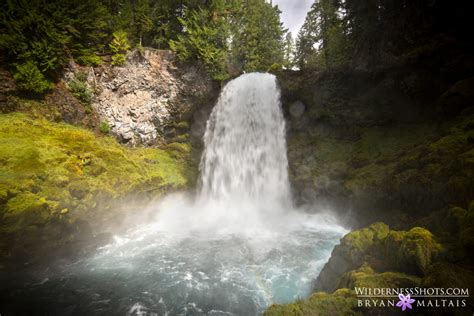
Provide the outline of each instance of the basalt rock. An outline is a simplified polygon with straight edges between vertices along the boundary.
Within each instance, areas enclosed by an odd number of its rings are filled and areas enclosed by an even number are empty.
[[[122,142],[132,146],[140,144],[149,145],[166,143],[181,132],[176,127],[179,123],[192,121],[192,115],[202,104],[213,103],[218,90],[215,84],[209,77],[204,70],[197,65],[186,65],[178,64],[173,53],[169,51],[146,48],[141,51],[135,50],[128,54],[126,63],[122,66],[105,65],[94,69],[87,69],[88,78],[87,83],[95,93],[92,102],[92,109],[99,115],[101,122],[106,122],[110,128],[110,133]],[[74,73],[81,70],[73,67],[65,74],[66,82],[74,77]]]

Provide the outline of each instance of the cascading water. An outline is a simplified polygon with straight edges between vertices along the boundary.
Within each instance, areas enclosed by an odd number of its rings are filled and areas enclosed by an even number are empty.
[[[317,276],[335,244],[346,231],[335,223],[330,215],[309,214],[292,207],[288,178],[284,119],[280,108],[279,93],[275,76],[268,74],[251,73],[243,75],[225,86],[208,122],[204,138],[205,148],[202,158],[200,187],[196,197],[192,200],[183,195],[170,195],[154,208],[157,215],[155,221],[131,229],[125,236],[117,237],[115,242],[100,249],[94,257],[85,259],[69,267],[58,277],[41,284],[42,291],[30,295],[41,295],[46,287],[54,298],[59,292],[64,307],[64,293],[71,293],[69,311],[78,314],[169,315],[259,315],[272,303],[285,303],[309,295],[312,282]],[[80,302],[77,297],[76,292],[81,293]]]
[[[206,132],[204,137],[205,147],[201,164],[201,186],[200,198],[206,202],[211,200],[223,202],[228,206],[243,200],[248,201],[260,208],[284,208],[290,206],[290,194],[288,177],[285,135],[285,123],[280,107],[280,95],[275,76],[269,74],[251,73],[242,76],[230,82],[224,89],[209,119]]]

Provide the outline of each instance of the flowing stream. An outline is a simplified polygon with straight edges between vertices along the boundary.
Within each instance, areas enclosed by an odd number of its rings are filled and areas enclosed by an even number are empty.
[[[155,315],[259,315],[271,304],[288,302],[307,297],[311,291],[312,283],[327,260],[333,247],[346,231],[328,214],[310,214],[293,206],[288,178],[285,133],[285,124],[280,105],[280,95],[275,76],[268,74],[252,73],[242,75],[225,86],[209,119],[204,139],[205,145],[200,167],[201,176],[198,191],[195,197],[177,194],[168,196],[153,208],[157,215],[152,222],[133,228],[125,235],[115,237],[115,242],[103,247],[92,258],[86,258],[66,268],[64,274],[56,280],[47,280],[39,286],[48,286],[58,293],[57,302],[65,302],[62,314]],[[75,303],[69,306],[66,301],[70,300],[71,290],[75,295]]]

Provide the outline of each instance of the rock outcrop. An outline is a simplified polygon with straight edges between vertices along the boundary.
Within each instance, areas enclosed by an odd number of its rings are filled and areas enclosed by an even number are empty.
[[[339,288],[352,288],[359,277],[376,274],[375,272],[382,273],[395,271],[399,273],[410,275],[417,277],[424,276],[428,268],[436,256],[441,252],[442,248],[429,231],[420,227],[415,227],[408,231],[399,231],[389,230],[388,226],[382,223],[376,223],[368,227],[350,233],[341,240],[341,244],[336,246],[333,251],[330,259],[324,267],[316,281],[315,290],[332,292]]]
[[[345,216],[352,227],[361,227],[377,221],[384,221],[398,229],[406,229],[410,221],[451,205],[467,206],[474,197],[473,165],[474,119],[471,90],[473,79],[470,73],[459,73],[458,77],[442,77],[420,64],[410,64],[408,60],[406,64],[380,71],[366,72],[343,69],[320,72],[314,71],[288,71],[280,74],[279,79],[282,90],[282,103],[287,117],[289,170],[295,197],[299,203],[320,204]]]
[[[436,218],[444,220],[431,225],[439,230],[449,234],[442,237],[434,236],[427,228],[415,227],[405,231],[392,230],[385,224],[379,222],[362,229],[351,232],[342,238],[340,245],[335,247],[328,262],[324,267],[315,283],[315,292],[307,299],[284,305],[273,305],[266,311],[266,315],[396,315],[398,311],[374,305],[369,308],[359,304],[361,300],[354,288],[413,288],[417,287],[428,288],[469,288],[473,284],[471,256],[471,238],[464,233],[471,230],[474,201],[468,211],[457,207],[442,214],[437,214]],[[474,300],[469,297],[466,301],[466,307],[459,312],[453,311],[452,315],[461,315],[474,311]],[[426,308],[421,315],[434,314],[440,310]],[[454,235],[456,231],[460,231],[459,236]]]
[[[181,122],[190,120],[194,111],[202,104],[213,102],[217,91],[216,87],[204,70],[194,65],[177,65],[174,54],[169,51],[146,48],[141,51],[135,50],[128,54],[126,64],[120,67],[108,65],[88,70],[88,84],[94,89],[95,93],[92,102],[92,108],[99,116],[101,121],[106,123],[110,128],[110,132],[122,142],[133,146],[138,144],[151,145],[163,143],[176,136],[176,128]],[[65,76],[69,80],[75,75],[71,72]]]

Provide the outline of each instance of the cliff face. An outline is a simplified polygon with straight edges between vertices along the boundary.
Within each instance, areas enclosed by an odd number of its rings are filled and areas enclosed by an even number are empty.
[[[403,63],[374,71],[360,71],[345,69],[322,72],[287,72],[279,76],[283,98],[283,104],[288,120],[288,149],[290,176],[293,183],[294,195],[299,203],[314,203],[329,207],[346,217],[351,225],[362,226],[374,221],[382,220],[402,229],[404,224],[450,205],[466,207],[473,198],[474,186],[472,175],[473,121],[472,95],[474,80],[474,70],[464,57],[451,60],[441,67],[442,73],[430,66],[432,60],[426,58],[423,63],[413,57]]]
[[[151,145],[166,143],[178,135],[177,127],[180,123],[189,121],[195,109],[213,101],[216,88],[205,71],[196,66],[186,65],[177,66],[174,55],[170,51],[156,50],[147,48],[140,51],[136,50],[127,55],[127,63],[123,66],[119,67],[108,65],[93,69],[87,69],[87,84],[96,91],[92,101],[92,108],[98,115],[101,122],[106,122],[110,128],[110,132],[122,142],[133,146],[138,144]],[[72,80],[78,70],[72,67],[66,75],[66,80]]]
[[[358,228],[380,221],[390,224],[379,223],[348,233],[335,248],[314,284],[314,290],[331,293],[315,293],[309,299],[292,304],[271,306],[266,315],[280,315],[294,313],[300,315],[311,315],[323,305],[331,307],[331,314],[377,315],[386,314],[386,310],[358,308],[354,287],[470,287],[473,281],[472,243],[474,194],[474,56],[464,46],[448,41],[438,40],[435,46],[423,46],[374,69],[334,69],[325,71],[285,72],[279,74],[283,105],[288,121],[288,152],[290,177],[298,203],[316,204],[334,210],[350,227]],[[467,312],[474,309],[472,300],[468,300]]]

